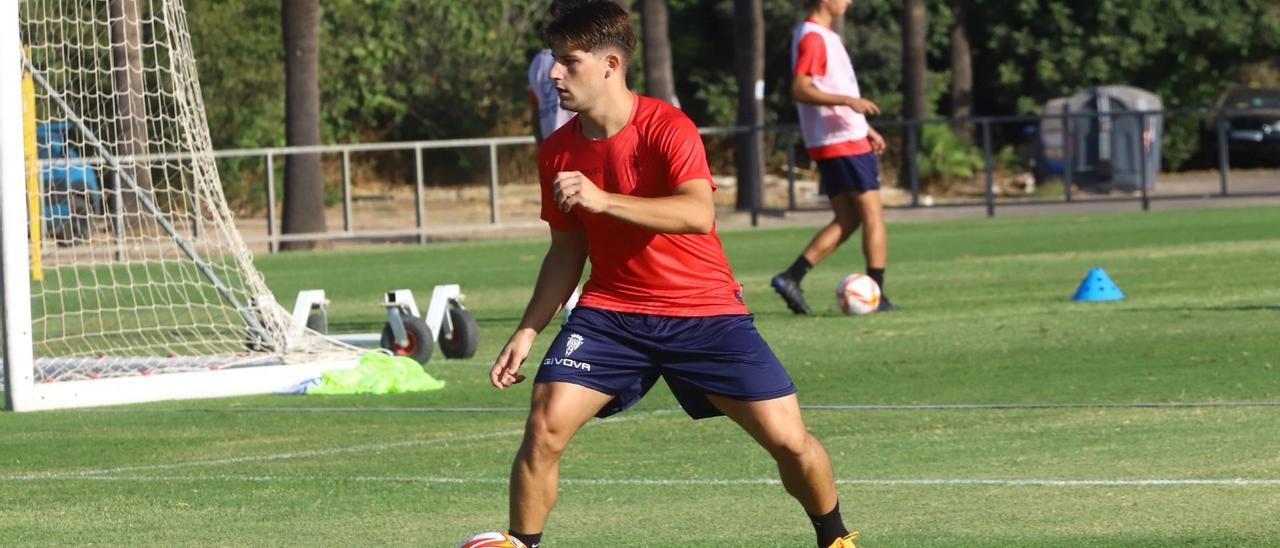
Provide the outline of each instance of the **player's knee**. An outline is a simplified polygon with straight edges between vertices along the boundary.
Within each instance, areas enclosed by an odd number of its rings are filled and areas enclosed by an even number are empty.
[[[522,451],[527,457],[534,459],[558,458],[563,452],[572,434],[568,429],[560,427],[546,417],[538,414],[530,415],[527,425]]]
[[[771,438],[767,449],[777,460],[795,460],[803,458],[813,450],[816,441],[805,429],[797,429],[793,431],[782,433]]]

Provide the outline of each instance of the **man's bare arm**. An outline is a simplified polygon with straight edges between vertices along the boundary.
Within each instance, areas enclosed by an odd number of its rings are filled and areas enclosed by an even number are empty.
[[[589,212],[608,215],[656,232],[676,234],[685,233],[705,234],[711,232],[714,225],[714,206],[711,182],[705,179],[696,179],[685,182],[676,188],[672,196],[658,197],[641,197],[605,192],[579,172],[560,172],[553,184],[554,198],[564,211],[569,211],[575,207],[580,207]]]
[[[539,332],[550,322],[573,291],[581,277],[587,256],[587,240],[583,230],[569,231],[552,230],[552,243],[544,258],[534,290],[520,323],[491,367],[491,383],[498,388],[506,388],[524,379],[518,372],[527,357],[533,342]]]
[[[793,100],[804,103],[825,106],[847,106],[864,115],[880,115],[880,108],[870,100],[825,92],[814,86],[813,76],[804,74],[797,74],[794,78],[791,92]]]

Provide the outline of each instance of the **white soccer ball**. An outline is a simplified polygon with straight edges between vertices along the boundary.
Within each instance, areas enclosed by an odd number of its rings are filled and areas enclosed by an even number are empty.
[[[836,296],[837,302],[843,312],[850,315],[865,315],[875,312],[878,308],[881,298],[881,292],[877,283],[869,276],[859,273],[853,273],[844,278],[836,287]]]
[[[458,548],[526,548],[526,545],[517,539],[507,534],[499,532],[484,532],[473,536],[462,542]]]

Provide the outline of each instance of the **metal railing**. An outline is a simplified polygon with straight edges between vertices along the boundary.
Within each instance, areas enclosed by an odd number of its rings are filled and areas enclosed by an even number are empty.
[[[536,144],[532,136],[507,137],[240,149],[212,152],[214,159],[261,158],[265,169],[266,229],[265,242],[270,253],[279,250],[281,242],[368,239],[412,239],[424,244],[433,233],[457,233],[484,229],[474,224],[449,227],[429,227],[425,205],[424,151],[436,149],[482,149],[488,152],[488,227],[500,228],[512,225],[504,221],[499,205],[501,182],[498,148]],[[883,133],[898,131],[907,159],[899,182],[911,193],[908,203],[896,207],[985,207],[986,215],[994,217],[997,207],[1054,202],[1072,203],[1080,199],[1073,194],[1073,152],[1069,137],[1064,137],[1062,195],[1057,200],[1000,200],[994,181],[995,169],[993,127],[1001,125],[1037,126],[1045,119],[1059,119],[1067,129],[1075,119],[1138,116],[1145,131],[1148,117],[1159,117],[1164,120],[1177,116],[1212,117],[1216,124],[1218,192],[1152,197],[1144,174],[1138,197],[1091,197],[1090,201],[1139,201],[1143,210],[1148,210],[1153,199],[1266,196],[1280,196],[1280,179],[1272,190],[1233,192],[1230,186],[1227,117],[1258,111],[1201,108],[1100,113],[1067,111],[1052,116],[984,116],[959,119],[875,120],[874,126]],[[342,228],[340,232],[281,234],[278,228],[275,165],[277,158],[312,154],[339,154],[341,163]],[[413,228],[357,231],[353,229],[352,154],[357,153],[413,151],[414,157],[414,180],[415,218]],[[980,173],[984,190],[980,199],[923,204],[917,152],[925,126],[936,124],[954,127],[974,126],[977,143],[970,145],[981,152],[983,167]],[[731,137],[744,132],[760,132],[774,141],[773,151],[782,148],[787,185],[785,206],[767,207],[757,200],[751,211],[753,227],[758,213],[801,210],[797,195],[799,132],[795,125],[769,125],[756,127],[742,126],[706,127],[698,129],[703,138]],[[119,161],[175,160],[191,157],[183,154],[126,157]],[[80,158],[75,162],[102,163],[99,158]],[[245,242],[263,243],[262,239],[250,237]],[[1145,158],[1145,152],[1138,149],[1138,157]]]
[[[488,149],[490,174],[489,185],[490,224],[500,224],[498,204],[499,167],[497,160],[497,147],[502,146],[536,144],[532,136],[508,137],[377,143],[324,145],[296,147],[279,147],[214,151],[214,159],[260,157],[264,160],[268,249],[272,252],[278,250],[280,242],[295,241],[334,240],[360,238],[416,237],[419,244],[427,241],[424,196],[425,190],[423,150],[478,147]],[[280,235],[277,226],[275,207],[275,158],[283,156],[317,154],[341,154],[341,185],[343,220],[343,231],[337,234],[329,232]],[[352,201],[351,154],[363,152],[396,152],[412,150],[414,154],[415,229],[383,231],[372,233],[356,233],[352,227]]]

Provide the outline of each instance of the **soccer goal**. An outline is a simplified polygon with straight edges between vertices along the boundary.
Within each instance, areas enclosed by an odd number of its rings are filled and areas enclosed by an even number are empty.
[[[355,351],[302,329],[272,297],[232,221],[215,165],[182,2],[178,0],[0,0],[0,251],[2,255],[5,403],[10,410],[32,410],[273,392],[329,369],[354,364]]]

